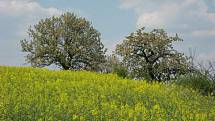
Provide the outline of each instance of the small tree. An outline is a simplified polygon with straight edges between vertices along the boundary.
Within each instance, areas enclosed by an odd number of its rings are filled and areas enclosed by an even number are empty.
[[[127,69],[123,64],[117,57],[117,56],[113,54],[111,55],[106,56],[106,62],[104,63],[102,69],[103,67],[103,72],[106,73],[115,73],[119,76],[125,78],[127,75]]]
[[[105,73],[113,73],[115,69],[118,65],[121,65],[121,63],[117,57],[113,54],[114,55],[107,55],[106,58],[106,62],[104,63],[102,68],[103,68],[102,72]]]
[[[82,69],[89,70],[99,71],[100,64],[105,62],[105,50],[100,38],[100,33],[95,29],[93,27],[89,21],[84,18],[78,17],[72,13],[66,13],[58,17],[53,16],[53,17],[41,20],[38,24],[34,25],[34,27],[30,27],[28,31],[29,35],[29,40],[25,39],[21,41],[21,44],[23,52],[27,52],[26,60],[34,67],[41,67],[48,66],[54,64],[60,67],[65,70],[73,69],[78,70]]]
[[[154,29],[153,31],[149,32],[145,32],[144,29],[146,28],[142,28],[131,34],[129,36],[125,38],[122,44],[117,45],[116,52],[118,55],[122,56],[123,60],[129,71],[131,77],[141,79],[155,80],[159,81],[164,80],[169,80],[183,74],[187,73],[189,69],[189,65],[187,59],[187,57],[182,53],[180,53],[174,49],[173,48],[172,43],[178,41],[183,41],[177,35],[177,33],[175,37],[169,37],[165,31],[161,29]]]

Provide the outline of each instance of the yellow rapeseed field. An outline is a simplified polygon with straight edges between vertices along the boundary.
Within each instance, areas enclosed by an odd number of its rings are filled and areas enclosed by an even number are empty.
[[[190,89],[188,89],[174,85],[170,85],[154,83],[148,83],[145,81],[138,81],[122,79],[113,74],[101,74],[83,71],[53,71],[45,69],[38,69],[19,67],[10,67],[0,66],[0,120],[11,121],[62,121],[79,120],[83,121],[88,120],[109,120],[118,121],[122,120],[137,121],[193,121],[202,121],[215,120],[215,102],[214,98],[209,96],[205,97]]]

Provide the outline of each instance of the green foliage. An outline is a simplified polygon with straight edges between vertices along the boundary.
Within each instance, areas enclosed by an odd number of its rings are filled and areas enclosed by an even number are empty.
[[[107,55],[106,57],[106,61],[102,66],[102,72],[106,73],[110,73],[114,72],[115,68],[120,65],[121,65],[121,63],[118,58],[114,55]]]
[[[185,86],[183,87],[191,88],[198,91],[204,95],[215,95],[215,83],[214,81],[209,79],[208,76],[204,75],[200,73],[191,73],[193,74],[189,74],[185,76],[181,77],[175,81],[173,82],[176,83],[178,85]]]
[[[113,54],[114,55],[106,56],[106,61],[103,65],[102,68],[104,73],[114,73],[123,78],[127,77],[127,69],[123,64],[117,57],[117,56]]]
[[[116,73],[119,77],[126,78],[128,74],[127,75],[128,71],[127,73],[127,68],[123,66],[119,65],[115,67],[113,73]]]
[[[63,121],[78,120],[84,121],[87,120],[119,120],[160,121],[164,120],[169,121],[173,120],[184,121],[192,120],[201,121],[215,120],[215,103],[214,98],[209,96],[205,97],[190,89],[180,87],[176,85],[168,85],[160,83],[147,83],[146,81],[124,80],[112,74],[100,74],[83,71],[51,71],[44,69],[23,68],[17,67],[0,67],[0,120],[12,121],[10,120],[19,121],[54,121],[59,120]]]
[[[172,43],[174,42],[181,41],[181,40],[177,35],[177,33],[175,37],[169,37],[165,31],[161,29],[154,29],[153,31],[149,32],[145,32],[144,28],[142,28],[131,34],[129,36],[125,38],[122,44],[117,45],[116,52],[118,55],[122,56],[124,64],[126,65],[130,74],[133,78],[142,79],[154,80],[163,81],[169,80],[173,78],[177,78],[180,75],[186,74],[188,71],[189,63],[188,65],[187,57],[182,53],[180,53],[174,49],[173,48]]]
[[[54,16],[50,18],[43,19],[36,24],[32,27],[30,27],[28,31],[29,35],[29,40],[25,39],[21,41],[21,44],[23,52],[27,52],[26,60],[34,67],[41,67],[48,66],[52,64],[56,65],[66,70],[82,70],[80,69],[89,70],[100,71],[100,64],[105,62],[105,52],[103,44],[101,43],[100,34],[96,29],[94,29],[90,22],[84,18],[78,17],[71,13],[66,13],[58,17]]]

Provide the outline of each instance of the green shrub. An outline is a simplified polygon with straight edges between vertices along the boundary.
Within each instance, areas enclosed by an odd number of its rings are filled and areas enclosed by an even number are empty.
[[[120,66],[119,66],[115,68],[114,69],[113,73],[117,74],[119,77],[126,78],[128,74],[126,67]]]
[[[206,95],[210,94],[214,95],[215,91],[215,83],[214,81],[209,79],[207,76],[200,73],[192,73],[194,74],[189,74],[180,78],[173,82],[179,85],[185,86],[186,87],[191,88],[198,91],[204,95]]]

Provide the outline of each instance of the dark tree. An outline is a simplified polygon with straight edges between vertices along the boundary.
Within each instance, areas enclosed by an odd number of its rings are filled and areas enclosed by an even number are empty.
[[[100,34],[91,24],[91,23],[84,18],[78,17],[72,13],[66,13],[58,17],[54,16],[50,18],[43,19],[37,24],[32,27],[30,27],[28,31],[29,35],[29,39],[25,39],[21,41],[21,44],[23,52],[27,52],[26,60],[34,67],[41,67],[48,66],[53,64],[58,66],[65,70],[78,70],[82,69],[87,70],[100,71],[100,64],[105,62],[105,54],[106,50],[103,45],[101,41]]]
[[[133,33],[132,33],[127,37],[124,40],[122,44],[117,45],[116,52],[118,55],[122,56],[124,62],[128,69],[130,74],[133,78],[144,79],[162,81],[169,80],[177,77],[180,75],[185,74],[189,71],[188,65],[189,65],[187,60],[188,58],[182,53],[180,53],[173,48],[172,43],[178,41],[183,41],[177,35],[177,33],[175,37],[169,37],[165,31],[161,29],[154,29],[153,31],[149,32],[145,32],[143,27],[137,31]]]

